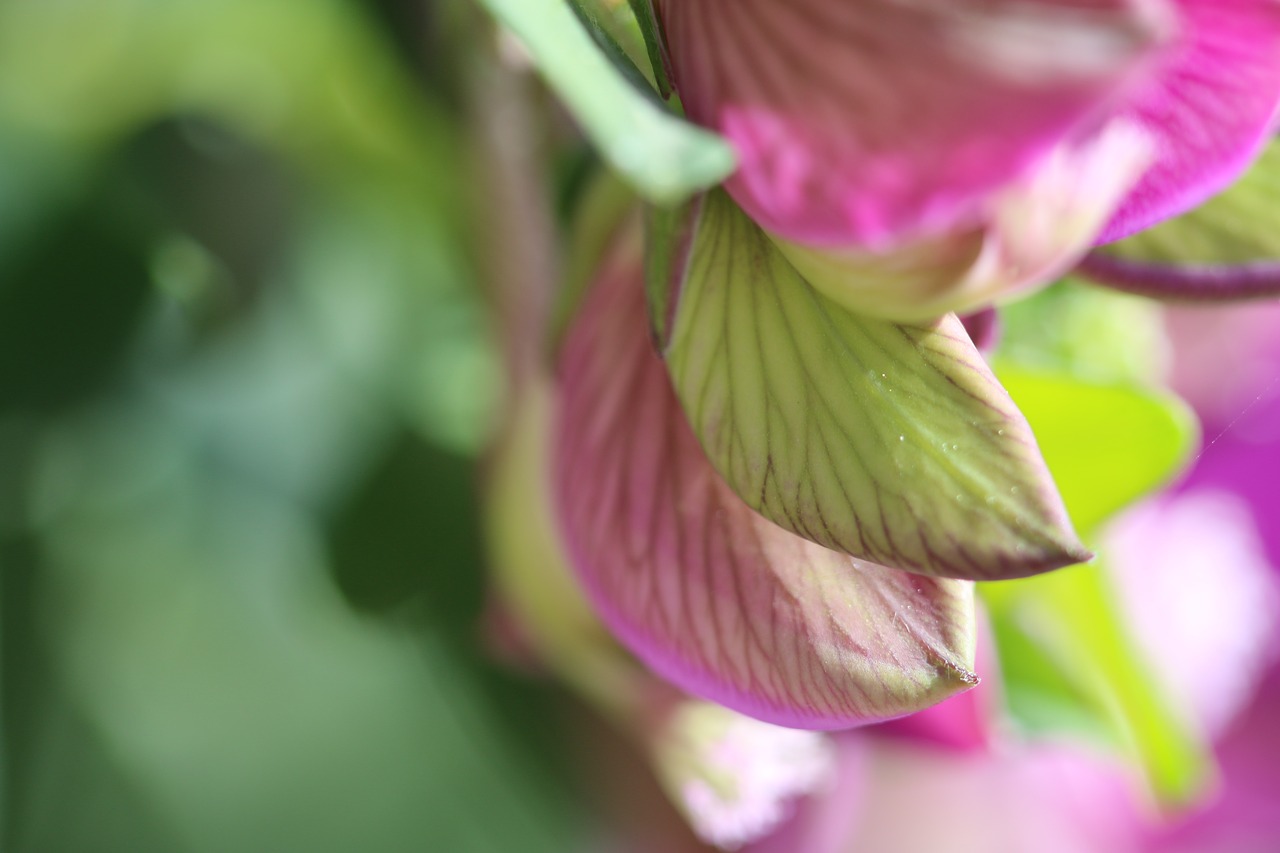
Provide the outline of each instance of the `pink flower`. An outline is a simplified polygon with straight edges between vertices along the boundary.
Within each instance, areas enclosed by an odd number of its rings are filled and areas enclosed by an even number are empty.
[[[855,309],[907,320],[976,306],[1011,290],[1050,281],[1097,241],[1113,240],[1183,211],[1222,189],[1246,168],[1265,140],[1280,96],[1280,8],[1268,0],[867,0],[839,3],[825,0],[656,0],[675,85],[692,120],[728,136],[740,156],[740,169],[725,185],[738,203],[774,237],[815,286]]]
[[[612,253],[584,301],[562,347],[554,440],[553,478],[561,533],[569,559],[596,610],[615,635],[653,670],[689,692],[769,722],[815,729],[834,729],[892,718],[921,709],[974,684],[971,583],[912,575],[825,548],[770,523],[736,496],[710,463],[686,417],[648,330],[638,253],[624,246]]]

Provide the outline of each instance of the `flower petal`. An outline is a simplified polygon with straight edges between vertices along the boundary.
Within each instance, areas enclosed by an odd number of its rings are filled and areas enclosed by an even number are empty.
[[[712,469],[683,415],[648,330],[638,251],[618,254],[586,298],[561,350],[554,471],[561,529],[573,565],[597,610],[617,636],[653,669],[687,691],[770,723],[816,729],[834,729],[887,719],[918,710],[972,685],[973,621],[971,584],[909,575],[832,552],[774,526],[739,500]]]
[[[837,752],[829,734],[774,726],[742,715],[714,703],[687,698],[673,703],[649,737],[659,778],[701,839],[730,850],[764,837],[794,813],[799,798],[824,793],[834,775]]]
[[[1231,183],[1252,161],[1267,141],[1280,97],[1280,5],[1272,0],[1174,0],[1181,17],[1181,32],[1161,71],[1131,97],[1126,113],[1154,137],[1158,147],[1157,161],[1109,224],[1099,242],[1114,241],[1196,206]]]
[[[831,784],[826,793],[808,796],[798,804],[795,814],[774,832],[744,849],[745,853],[850,853],[849,840],[854,837],[859,823],[865,819],[862,804],[868,800],[868,786],[877,782],[869,776],[869,739],[862,738],[860,732],[841,733],[833,737],[836,763]]]
[[[935,747],[963,752],[990,750],[997,741],[1004,703],[998,676],[1000,666],[990,625],[979,603],[979,625],[976,658],[977,668],[985,673],[983,683],[975,689],[949,699],[919,713],[888,722],[867,730],[871,734],[921,743]]]
[[[1172,695],[1178,708],[1192,717],[1206,735],[1217,738],[1245,707],[1272,660],[1280,629],[1280,573],[1269,563],[1250,504],[1231,492],[1201,487],[1136,507],[1110,527],[1106,544],[1127,626],[1157,676]]]
[[[1016,177],[1069,136],[1091,127],[1143,74],[1168,22],[1159,5],[1138,0],[897,0],[786,0],[657,0],[677,89],[691,119],[728,137],[739,154],[740,168],[726,186],[748,213],[768,231],[808,244],[882,248],[906,239],[932,235],[977,222],[986,195]]]
[[[991,372],[954,315],[922,325],[899,325],[851,313],[810,287],[767,238],[721,191],[705,196],[669,327],[659,326],[673,382],[697,435],[715,467],[747,504],[783,527],[814,542],[874,562],[934,576],[997,579],[1028,575],[1090,558],[1076,538],[1028,424]]]
[[[1280,144],[1270,142],[1245,174],[1224,191],[1187,212],[1094,251],[1075,268],[1078,275],[1119,290],[1168,301],[1201,302],[1227,302],[1267,299],[1280,295],[1280,219],[1274,202],[1280,192]]]
[[[1024,174],[991,196],[984,226],[913,243],[884,254],[860,249],[818,249],[775,239],[775,243],[808,282],[841,305],[860,313],[901,321],[931,320],[951,311],[970,311],[1023,290],[1046,285],[1063,273],[1093,244],[1093,239],[1151,163],[1151,143],[1140,130],[1126,120],[1115,120],[1085,140],[1058,146]]]

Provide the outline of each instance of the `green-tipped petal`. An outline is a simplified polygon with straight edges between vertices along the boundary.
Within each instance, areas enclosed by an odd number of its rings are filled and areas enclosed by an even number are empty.
[[[778,527],[746,506],[716,474],[684,416],[663,364],[654,351],[646,321],[639,252],[624,238],[583,302],[560,350],[554,435],[553,480],[561,534],[573,568],[602,621],[649,667],[687,692],[775,725],[814,729],[840,729],[894,718],[922,709],[975,685],[972,585],[962,581],[915,576],[826,549]]]
[[[720,191],[705,196],[687,253],[668,253],[677,285],[659,332],[675,388],[709,458],[745,503],[781,526],[816,543],[880,564],[941,577],[992,579],[1026,576],[1090,558],[1076,537],[1030,428],[953,315],[924,325],[901,325],[854,315],[810,287],[765,235]]]

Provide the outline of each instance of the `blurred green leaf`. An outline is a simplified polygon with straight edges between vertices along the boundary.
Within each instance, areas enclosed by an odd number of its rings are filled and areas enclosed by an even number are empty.
[[[11,466],[0,446],[0,472],[23,474],[0,489],[0,537],[12,523],[31,539],[29,588],[4,587],[4,756],[13,832],[0,841],[6,853],[294,851],[562,851],[579,847],[581,816],[557,755],[550,691],[499,674],[481,659],[472,630],[483,592],[472,505],[461,497],[495,399],[496,361],[465,250],[467,163],[457,122],[418,84],[346,0],[69,0],[55,4],[0,3],[0,325],[10,334],[0,350],[21,357],[3,391],[76,401],[31,425],[23,466]],[[57,221],[104,171],[129,198]],[[148,227],[116,245],[109,224],[125,224],[140,204]],[[195,335],[200,306],[213,300],[227,309]],[[217,287],[249,284],[252,298],[215,299]],[[61,393],[58,376],[107,394]],[[352,611],[353,599],[383,618]],[[0,445],[14,422],[0,418]]]
[[[1078,531],[1088,539],[1100,523],[1139,498],[1166,484],[1188,463],[1199,434],[1194,413],[1176,397],[1126,384],[1102,384],[1083,381],[1064,374],[1030,370],[997,362],[997,375],[1030,422]]]
[[[426,608],[433,624],[458,637],[474,633],[481,617],[485,586],[476,516],[477,499],[475,461],[440,449],[407,432],[390,442],[382,457],[359,487],[350,491],[329,526],[328,542],[332,557],[331,568],[339,588],[355,607],[372,612],[389,611],[413,601]]]
[[[49,412],[70,406],[103,389],[124,361],[133,336],[141,326],[151,295],[149,271],[144,243],[112,220],[97,193],[28,238],[21,251],[0,267],[0,416],[18,412]]]
[[[1130,753],[1141,764],[1153,792],[1167,805],[1187,804],[1201,791],[1212,766],[1209,750],[1166,696],[1128,634],[1101,564],[1096,563],[1019,581],[980,585],[980,592],[989,609],[997,639],[1010,710],[1027,729],[1043,733],[1069,731],[1098,738]],[[1039,373],[1002,364],[996,371],[1032,425],[1074,520],[1087,541],[1097,533],[1099,524],[1123,507],[1167,482],[1186,462],[1197,436],[1194,418],[1176,398],[1123,385],[1089,384],[1062,374]]]
[[[1131,754],[1141,766],[1152,791],[1163,804],[1176,807],[1190,804],[1204,789],[1213,767],[1210,749],[1178,711],[1153,676],[1126,630],[1102,566],[1094,563],[1020,581],[979,585],[995,629],[1010,710],[1025,727],[1043,734],[1066,730],[1097,737]]]
[[[122,784],[179,840],[170,850],[217,853],[228,850],[387,851],[438,849],[464,853],[513,850],[559,852],[574,846],[575,810],[554,765],[528,747],[547,733],[538,693],[525,685],[497,685],[448,631],[370,619],[352,611],[331,584],[321,518],[248,468],[229,467],[158,400],[140,399],[91,415],[58,431],[43,452],[35,475],[45,491],[76,484],[37,512],[47,588],[34,604],[38,632],[67,705],[100,739]],[[83,836],[88,814],[60,787],[42,840],[18,853],[82,849],[47,840]],[[441,551],[432,591],[476,582],[475,555]],[[61,779],[83,778],[82,756],[44,752],[32,759],[36,767]],[[379,545],[383,552],[415,547],[402,522],[380,528],[393,539]],[[465,513],[454,522],[474,529]]]
[[[565,0],[479,0],[522,41],[549,84],[556,90],[607,159],[647,200],[662,204],[676,204],[695,192],[716,185],[732,172],[735,160],[727,141],[682,120],[629,82],[592,39]]]
[[[1152,384],[1161,381],[1169,356],[1161,307],[1152,300],[1076,283],[1069,279],[1025,299],[1000,307],[1002,333],[997,356],[1002,362],[1049,373],[1066,374],[1096,383]]]

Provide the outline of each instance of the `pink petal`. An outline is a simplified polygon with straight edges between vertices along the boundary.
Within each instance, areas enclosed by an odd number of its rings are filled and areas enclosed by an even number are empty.
[[[576,571],[599,614],[620,639],[651,668],[686,691],[774,724],[819,729],[841,728],[891,718],[926,707],[975,684],[971,669],[973,619],[972,584],[910,575],[835,553],[782,530],[748,508],[714,472],[680,409],[663,364],[650,342],[639,257],[637,253],[613,261],[587,296],[562,348],[553,474],[563,536]]]
[[[1271,660],[1280,625],[1280,584],[1268,558],[1248,502],[1229,492],[1201,487],[1135,507],[1111,525],[1106,544],[1121,604],[1125,607],[1129,627],[1153,669],[1183,711],[1209,736],[1220,735],[1248,701]]]
[[[740,154],[740,169],[726,185],[737,201],[768,231],[804,243],[881,248],[906,238],[933,235],[980,219],[987,195],[1020,174],[1067,137],[1093,128],[1148,67],[1147,59],[1167,22],[1139,0],[862,0],[657,0],[677,87],[690,118],[727,136]]]
[[[1015,179],[989,196],[983,227],[954,232],[887,251],[873,251],[863,248],[819,249],[775,239],[775,243],[810,284],[849,309],[866,315],[908,322],[935,318],[949,312],[972,310],[1029,289],[1046,286],[1076,263],[1152,162],[1152,146],[1144,132],[1125,119],[1113,119],[1085,139],[1056,146]]]
[[[1275,850],[1280,833],[1280,729],[1275,723],[1280,717],[1280,668],[1273,667],[1255,696],[1249,709],[1218,745],[1222,779],[1216,798],[1202,810],[1176,826],[1157,835],[1144,849],[1149,853],[1263,853]]]
[[[1047,745],[1024,745],[993,754],[947,752],[880,740],[870,745],[864,760],[873,779],[860,806],[863,816],[842,849],[848,851],[946,851],[950,853],[1119,853],[1134,850],[1134,798],[1123,768],[1087,751]]]
[[[1157,161],[1109,224],[1099,242],[1112,242],[1196,206],[1231,183],[1253,160],[1270,136],[1270,127],[1280,99],[1280,5],[1272,0],[1174,0],[1181,16],[1181,34],[1160,72],[1131,98],[1126,112],[1146,129],[1158,145]]]

